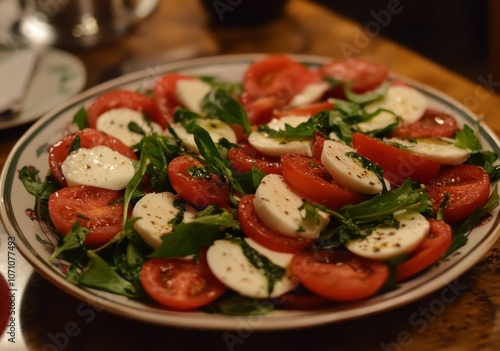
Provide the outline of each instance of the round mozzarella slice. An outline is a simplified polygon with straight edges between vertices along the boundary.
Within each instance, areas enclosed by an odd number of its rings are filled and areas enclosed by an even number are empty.
[[[462,148],[455,146],[456,140],[440,138],[422,138],[409,140],[396,138],[386,139],[386,143],[395,143],[404,146],[406,151],[437,162],[444,165],[456,165],[464,163],[471,153],[471,150],[466,148]]]
[[[312,145],[311,140],[288,140],[284,138],[273,138],[264,132],[254,131],[248,136],[248,141],[256,150],[265,155],[278,157],[282,155],[292,153],[312,157]],[[300,124],[307,121],[310,118],[306,116],[286,116],[278,119],[273,119],[266,125],[270,128],[277,131],[284,131],[286,123],[292,127],[296,127]]]
[[[404,124],[409,124],[414,122],[421,118],[427,107],[427,101],[423,95],[415,89],[407,86],[391,86],[388,90],[385,96],[381,99],[368,104],[365,106],[365,110],[370,113],[372,113],[381,108],[394,112],[398,116],[402,118]],[[394,116],[386,112],[382,112],[373,119],[378,119],[387,121],[394,120]]]
[[[379,194],[383,189],[382,183],[378,177],[374,172],[363,167],[359,161],[347,155],[349,152],[356,152],[353,148],[340,142],[326,139],[321,156],[321,161],[333,178],[336,183],[357,193],[368,194]]]
[[[179,209],[174,206],[174,201],[179,197],[169,192],[163,192],[161,193],[150,193],[143,196],[135,205],[132,212],[132,217],[136,217],[140,218],[134,224],[134,228],[146,243],[153,248],[157,248],[161,245],[163,236],[171,233],[173,226],[170,222],[177,217],[179,213]],[[183,216],[183,222],[187,223],[191,221],[195,218],[196,212],[192,207],[186,204],[186,209]]]
[[[211,88],[210,84],[198,79],[179,79],[176,84],[176,96],[180,103],[188,109],[201,115],[202,111],[201,103],[204,97],[210,92]]]
[[[135,174],[135,169],[132,160],[118,152],[106,146],[96,146],[90,149],[86,148],[80,148],[68,155],[61,166],[63,174],[69,186],[80,185],[88,185],[113,190],[123,190]]]
[[[257,216],[268,227],[275,232],[285,236],[310,238],[314,239],[319,237],[320,232],[325,228],[329,221],[329,217],[326,213],[319,211],[317,217],[305,219],[305,210],[299,209],[303,204],[302,198],[291,189],[282,176],[274,174],[271,174],[264,177],[256,191],[253,202]]]
[[[198,121],[198,125],[206,130],[210,135],[213,141],[216,142],[223,138],[227,139],[230,143],[236,143],[237,139],[236,135],[234,131],[228,124],[217,119],[201,119]],[[178,123],[171,124],[171,126],[174,131],[180,139],[185,147],[191,152],[195,153],[199,153],[198,147],[195,142],[194,135],[188,132],[182,124]]]
[[[247,238],[246,241],[251,247],[267,258],[273,263],[287,270],[285,276],[275,283],[272,292],[269,294],[269,285],[267,277],[248,260],[240,244],[229,240],[217,240],[209,248],[207,252],[207,263],[210,269],[213,273],[220,281],[231,289],[246,297],[255,298],[267,298],[280,296],[293,289],[297,285],[288,270],[293,254],[279,253],[266,249]]]
[[[130,123],[136,123],[146,135],[150,135],[154,133],[161,134],[163,131],[159,124],[152,122],[148,122],[140,112],[125,108],[121,108],[117,109],[113,109],[106,112],[99,116],[96,123],[96,129],[97,129],[118,139],[128,146],[136,145],[143,137],[143,135],[132,131],[128,128]]]
[[[400,222],[399,228],[377,228],[368,237],[358,240],[352,240],[345,245],[348,250],[360,256],[371,259],[382,260],[386,260],[395,256],[412,252],[422,241],[427,236],[430,227],[429,223],[425,217],[416,211],[402,211],[394,214],[394,217]]]
[[[315,102],[319,100],[330,87],[330,84],[323,82],[317,83],[312,83],[305,86],[304,89],[293,97],[290,103],[291,106],[296,107],[305,106]]]

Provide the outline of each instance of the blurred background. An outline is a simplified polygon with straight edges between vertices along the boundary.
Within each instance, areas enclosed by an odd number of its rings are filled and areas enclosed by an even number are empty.
[[[443,1],[425,0],[407,1],[401,0],[405,10],[393,17],[387,26],[381,26],[381,33],[385,36],[400,43],[445,66],[475,81],[479,75],[485,76],[491,72],[493,49],[500,49],[500,38],[498,34],[500,18],[500,8],[497,0],[447,0]],[[384,0],[362,0],[348,1],[314,0],[317,2],[363,24],[370,22],[379,9],[384,9],[390,1]],[[492,38],[494,29],[497,33],[496,41]],[[498,61],[500,57],[494,57]]]

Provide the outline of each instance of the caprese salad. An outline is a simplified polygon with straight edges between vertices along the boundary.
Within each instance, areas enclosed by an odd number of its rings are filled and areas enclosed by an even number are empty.
[[[499,201],[495,184],[499,176],[496,153],[483,149],[472,126],[460,125],[452,115],[432,109],[419,89],[390,78],[386,66],[365,60],[336,60],[319,67],[308,67],[286,56],[270,55],[250,64],[239,83],[169,72],[158,78],[150,91],[114,90],[102,94],[76,114],[73,121],[79,128],[48,148],[49,174],[42,180],[37,169],[26,165],[19,174],[27,190],[36,197],[35,210],[39,219],[47,222],[61,239],[49,259],[68,262],[67,279],[73,283],[137,299],[152,300],[171,310],[203,310],[236,315],[262,313],[274,308],[317,308],[334,303],[357,301],[397,288],[398,284],[430,268],[466,242],[469,231],[487,220]],[[253,303],[272,298],[273,304]]]

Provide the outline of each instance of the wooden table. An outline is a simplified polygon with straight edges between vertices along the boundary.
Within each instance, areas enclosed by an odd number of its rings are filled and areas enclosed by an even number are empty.
[[[266,350],[276,347],[286,350],[440,350],[455,351],[500,349],[500,244],[498,242],[477,265],[455,281],[459,288],[456,297],[441,309],[433,308],[436,299],[442,299],[439,291],[407,306],[373,316],[346,322],[300,330],[277,332],[253,332],[249,330],[232,333],[232,344],[223,332],[184,330],[150,325],[118,317],[103,311],[87,309],[81,313],[83,304],[57,289],[28,268],[24,298],[21,304],[22,330],[18,344],[0,343],[2,351],[22,349],[22,340],[34,350],[93,350],[137,350],[141,349],[162,350]],[[494,94],[495,84],[486,85],[488,77],[474,81],[468,80],[402,46],[374,34],[377,25],[357,24],[311,2],[296,0],[290,1],[282,17],[274,22],[254,28],[239,29],[207,26],[208,16],[196,0],[161,1],[157,11],[146,20],[138,24],[133,32],[119,42],[91,50],[74,52],[83,60],[88,70],[88,87],[132,69],[184,56],[265,52],[281,52],[319,55],[340,58],[358,56],[382,62],[394,72],[410,77],[446,93],[484,118],[485,123],[500,135],[500,97]],[[11,148],[28,126],[22,126],[0,132],[0,163],[2,167]],[[64,329],[76,323],[78,330],[74,337],[64,337]]]

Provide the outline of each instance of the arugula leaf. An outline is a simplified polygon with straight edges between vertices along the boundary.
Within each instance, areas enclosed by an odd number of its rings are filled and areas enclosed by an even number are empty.
[[[227,90],[220,86],[215,86],[204,98],[202,101],[202,108],[208,116],[214,116],[218,118],[222,121],[231,124],[241,125],[245,133],[248,134],[251,132],[250,122],[249,122],[247,113],[243,106],[235,99],[233,97]]]
[[[500,202],[498,191],[498,186],[495,184],[492,194],[486,204],[479,208],[476,208],[468,218],[457,227],[459,228],[454,228],[453,233],[453,240],[451,245],[444,257],[448,256],[467,243],[470,232],[481,223],[482,219],[492,211],[499,206]]]
[[[86,109],[83,107],[81,107],[74,116],[73,119],[73,123],[77,125],[80,131],[81,130],[82,130],[89,127],[88,121],[88,117]]]
[[[72,227],[70,231],[63,237],[61,244],[55,247],[52,253],[49,258],[49,262],[53,260],[64,252],[70,250],[78,248],[84,248],[84,243],[86,236],[90,233],[90,229],[82,227],[79,222],[75,222]]]
[[[68,150],[68,155],[80,149],[80,136],[77,134],[73,140]]]
[[[85,286],[102,290],[132,298],[139,297],[139,294],[135,286],[118,274],[114,268],[112,267],[103,259],[93,251],[88,251],[87,254],[89,258],[89,264],[85,270],[81,274],[78,278],[78,284]]]
[[[223,158],[208,132],[198,125],[193,128],[193,131],[195,142],[198,147],[200,154],[202,155],[206,162],[205,166],[208,171],[221,177],[227,181],[232,188],[242,196],[246,194],[244,189],[235,177],[234,177],[230,168],[226,166]],[[232,198],[231,199],[233,203],[237,203],[236,199]]]
[[[379,99],[386,95],[387,91],[389,87],[389,81],[384,81],[379,87],[372,91],[362,94],[357,94],[351,91],[350,88],[353,82],[347,82],[344,86],[344,92],[348,100],[357,104],[363,105],[368,103]]]
[[[301,123],[295,127],[285,123],[285,130],[278,130],[272,129],[266,125],[261,125],[257,128],[259,132],[265,132],[269,136],[273,138],[278,138],[288,140],[299,140],[312,138],[316,130],[316,120],[313,118],[311,118],[306,121]]]
[[[348,205],[341,208],[338,212],[356,221],[372,221],[380,217],[387,215],[391,215],[397,211],[406,210],[414,210],[420,212],[429,213],[432,209],[432,205],[428,195],[421,187],[413,188],[413,182],[408,178],[400,187],[388,192],[376,195],[368,200],[354,205]]]
[[[323,206],[316,204],[309,204],[331,215],[342,223],[338,227],[325,231],[321,236],[317,243],[320,247],[325,248],[336,247],[350,240],[366,237],[377,227],[399,227],[399,223],[393,216],[394,213],[402,210],[414,210],[423,213],[432,213],[432,207],[431,202],[427,194],[419,187],[414,189],[411,180],[407,179],[401,186],[401,187],[391,191],[379,194],[363,202],[353,205],[348,205],[343,207],[337,211],[333,211]]]
[[[125,225],[121,239],[117,244],[113,256],[113,261],[116,267],[123,277],[127,280],[138,284],[139,273],[143,263],[147,260],[147,256],[152,250],[137,233],[133,228],[134,224],[139,218],[135,217],[128,220]]]
[[[23,185],[28,192],[35,197],[35,204],[34,209],[36,214],[39,219],[50,221],[50,217],[48,211],[48,200],[51,194],[61,188],[60,185],[51,175],[47,176],[43,183],[39,177],[39,170],[32,166],[23,166],[19,173],[19,179],[22,181]]]
[[[253,299],[233,293],[230,293],[206,307],[209,312],[233,316],[255,316],[264,315],[275,309],[275,303],[268,301],[270,303],[265,303],[265,301]]]
[[[473,151],[473,152],[477,152],[481,151],[482,147],[480,142],[475,133],[473,129],[467,125],[464,125],[462,131],[457,131],[455,135],[457,141],[455,144],[455,146],[463,148],[467,148]]]
[[[211,245],[214,241],[223,237],[223,231],[227,228],[239,228],[239,225],[231,213],[226,210],[219,214],[212,214],[196,218],[192,222],[186,223],[181,223],[173,227],[172,233],[162,236],[162,244],[148,257],[182,257],[199,253],[200,249]]]

